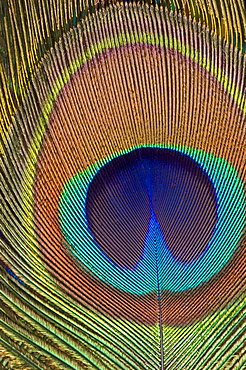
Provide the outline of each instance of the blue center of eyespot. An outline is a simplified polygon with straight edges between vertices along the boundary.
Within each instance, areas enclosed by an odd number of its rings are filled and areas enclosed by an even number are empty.
[[[158,275],[160,290],[181,291],[196,287],[219,271],[230,259],[237,247],[242,234],[245,217],[244,208],[245,200],[243,186],[235,170],[227,161],[204,152],[187,148],[180,149],[160,147],[129,148],[124,154],[116,154],[102,163],[98,163],[73,177],[65,184],[60,200],[60,221],[61,229],[71,251],[81,265],[89,269],[102,280],[122,290],[136,294],[144,294],[156,290],[156,263],[158,263]],[[232,231],[228,229],[231,224],[236,225]],[[237,201],[237,209],[233,206]]]
[[[109,257],[117,266],[128,269],[134,268],[143,257],[145,242],[148,238],[149,230],[154,217],[167,246],[175,259],[181,262],[188,263],[198,258],[204,250],[212,236],[217,220],[217,206],[216,197],[213,185],[208,176],[198,164],[188,156],[182,153],[168,149],[158,148],[140,148],[115,158],[100,169],[90,184],[88,189],[86,201],[86,216],[89,230],[93,236],[95,242],[103,252],[106,258]],[[150,233],[156,233],[152,227]],[[160,248],[157,244],[156,248]]]

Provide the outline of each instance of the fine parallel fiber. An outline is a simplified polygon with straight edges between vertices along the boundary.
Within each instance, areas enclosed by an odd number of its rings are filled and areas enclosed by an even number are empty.
[[[0,3],[0,318],[0,370],[59,370],[63,369],[110,370],[246,370],[245,324],[246,298],[246,238],[245,230],[246,208],[246,17],[245,2],[241,0],[106,1],[68,0],[7,0]]]

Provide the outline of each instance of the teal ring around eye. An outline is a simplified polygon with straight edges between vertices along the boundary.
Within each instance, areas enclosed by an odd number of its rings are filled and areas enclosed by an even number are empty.
[[[86,218],[86,198],[89,185],[100,168],[114,158],[140,147],[129,148],[122,153],[117,153],[88,167],[68,180],[64,185],[59,204],[59,217],[60,227],[71,252],[81,264],[104,282],[124,291],[138,295],[146,294],[156,290],[156,258],[158,258],[159,272],[159,286],[161,290],[167,290],[175,292],[179,292],[196,287],[209,279],[221,270],[230,259],[237,248],[243,232],[245,223],[245,195],[243,183],[234,167],[224,159],[205,152],[201,150],[185,147],[158,145],[158,147],[173,149],[190,156],[194,160],[206,171],[214,186],[217,199],[217,221],[215,230],[205,252],[195,261],[188,263],[179,262],[174,259],[160,234],[160,243],[163,247],[158,249],[158,257],[154,250],[150,235],[146,239],[142,258],[134,269],[124,269],[117,266],[103,255],[100,249],[95,243],[89,230]],[[152,145],[141,145],[141,147],[149,147]]]

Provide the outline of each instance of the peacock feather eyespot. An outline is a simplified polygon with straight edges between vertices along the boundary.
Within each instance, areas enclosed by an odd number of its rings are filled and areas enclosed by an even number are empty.
[[[0,236],[1,250],[0,270],[2,275],[1,293],[4,324],[0,334],[4,356],[1,365],[16,369],[171,369],[242,369],[245,363],[243,352],[243,313],[245,309],[245,204],[245,127],[246,101],[245,88],[246,74],[242,23],[246,18],[243,2],[238,1],[228,7],[214,0],[209,3],[186,1],[174,1],[152,6],[146,3],[96,4],[89,16],[79,3],[73,9],[70,0],[66,6],[57,0],[58,7],[48,1],[52,11],[50,15],[33,0],[26,3],[16,0],[17,8],[10,1],[0,29],[0,46],[6,46],[10,64],[1,63],[1,117],[5,125],[1,137],[1,181],[2,207]],[[13,28],[15,11],[20,12],[19,30]],[[21,53],[14,63],[11,58],[11,42],[16,56]],[[231,19],[237,19],[238,31],[234,29]],[[25,71],[23,76],[14,70],[19,67]],[[5,82],[9,73],[12,86]],[[44,49],[42,60],[36,56]],[[226,24],[217,18],[223,14]],[[30,27],[38,19],[37,29]],[[6,33],[1,43],[1,29]],[[29,29],[23,28],[26,19]],[[13,34],[8,35],[8,26]]]

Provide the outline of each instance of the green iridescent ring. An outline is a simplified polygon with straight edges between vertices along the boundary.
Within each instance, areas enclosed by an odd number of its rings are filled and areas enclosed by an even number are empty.
[[[205,252],[198,260],[187,264],[175,261],[164,242],[160,242],[159,255],[161,289],[177,292],[197,287],[218,272],[230,259],[237,247],[243,232],[245,221],[245,208],[245,196],[243,184],[234,168],[226,160],[197,149],[181,147],[175,149],[172,145],[171,149],[177,150],[188,155],[204,169],[210,178],[214,186],[216,194],[218,219],[214,233]],[[122,269],[105,258],[96,244],[88,228],[86,217],[86,199],[88,187],[100,168],[108,162],[123,153],[116,153],[112,156],[93,165],[71,178],[64,186],[60,200],[60,223],[62,231],[70,247],[72,252],[81,263],[88,268],[97,276],[104,281],[124,291],[139,295],[150,293],[156,289],[155,257],[151,237],[147,238],[144,249],[144,257],[139,263],[136,269]],[[136,148],[131,148],[124,151],[125,154]],[[233,225],[233,232],[230,226]],[[149,279],[145,280],[147,275]]]

